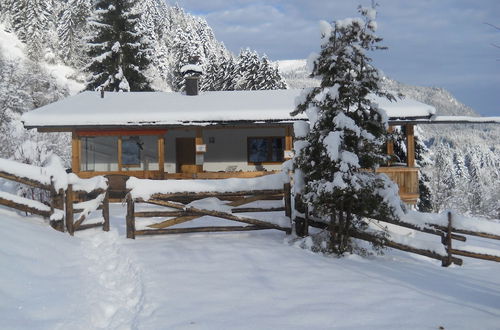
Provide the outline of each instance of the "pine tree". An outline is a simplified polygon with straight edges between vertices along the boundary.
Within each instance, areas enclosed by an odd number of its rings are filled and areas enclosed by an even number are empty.
[[[90,16],[92,8],[91,1],[89,0],[69,0],[62,9],[58,20],[57,31],[59,43],[59,55],[63,62],[69,65],[75,66],[79,68],[86,62],[84,57],[80,50],[84,48],[85,42],[84,37],[88,32],[87,20]]]
[[[241,51],[238,57],[237,66],[238,73],[236,79],[236,83],[235,90],[258,90],[258,80],[260,69],[260,60],[258,54],[254,51],[249,50],[251,49],[246,49]]]
[[[86,90],[96,90],[101,88],[110,91],[151,91],[150,83],[144,74],[150,63],[143,40],[136,27],[141,16],[133,10],[135,2],[131,0],[98,0],[95,5],[95,9],[91,21],[91,25],[96,31],[88,44],[90,61],[86,68],[90,75],[87,81]]]
[[[397,195],[397,186],[386,177],[364,169],[374,169],[385,161],[382,149],[386,136],[387,122],[385,113],[369,100],[368,95],[374,94],[394,101],[394,97],[380,88],[380,73],[370,64],[371,60],[364,52],[383,48],[377,44],[382,40],[374,34],[376,27],[374,8],[358,8],[363,18],[348,19],[337,21],[332,25],[326,22],[322,22],[322,41],[320,54],[314,61],[312,75],[321,78],[320,87],[305,90],[293,115],[305,112],[308,116],[311,128],[295,158],[295,171],[303,174],[305,186],[302,196],[303,200],[317,216],[328,222],[330,230],[329,250],[340,255],[353,249],[349,233],[365,229],[367,225],[363,217],[383,218],[397,219],[403,212],[400,199]],[[383,244],[383,236],[378,243]]]
[[[257,78],[258,82],[257,83],[257,89],[262,90],[267,90],[286,89],[287,86],[285,81],[279,72],[277,66],[272,64],[264,54],[261,60],[260,68],[259,70],[259,74]]]

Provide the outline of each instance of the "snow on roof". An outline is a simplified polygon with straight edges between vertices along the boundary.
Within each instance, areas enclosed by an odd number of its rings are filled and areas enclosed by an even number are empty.
[[[203,92],[196,96],[187,96],[180,93],[152,92],[105,93],[104,99],[100,97],[100,93],[87,91],[40,108],[24,114],[21,119],[26,127],[63,127],[86,126],[146,126],[181,125],[219,122],[246,121],[258,122],[263,121],[287,121],[305,119],[305,114],[293,117],[289,113],[295,109],[295,98],[300,94],[302,90],[267,90],[265,91],[235,91]],[[392,102],[374,97],[373,100],[392,117],[402,118],[411,117],[428,117],[436,112],[432,106],[408,99]]]

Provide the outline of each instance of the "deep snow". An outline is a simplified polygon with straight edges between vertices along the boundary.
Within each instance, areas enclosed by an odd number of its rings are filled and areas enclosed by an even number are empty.
[[[107,233],[94,229],[76,233],[74,237],[54,231],[35,217],[27,218],[9,210],[0,209],[0,233],[0,313],[1,327],[8,329],[287,329],[437,329],[440,325],[447,329],[498,329],[500,317],[500,264],[465,258],[463,267],[442,268],[437,261],[389,249],[384,256],[365,258],[354,256],[339,259],[312,253],[289,242],[284,233],[271,230],[239,233],[188,234],[168,236],[141,237],[135,240],[126,240],[124,223],[125,207],[119,204],[111,204],[111,232]],[[500,242],[479,243],[477,239],[469,238],[468,244],[500,250]],[[212,222],[211,217],[204,217],[201,222]]]

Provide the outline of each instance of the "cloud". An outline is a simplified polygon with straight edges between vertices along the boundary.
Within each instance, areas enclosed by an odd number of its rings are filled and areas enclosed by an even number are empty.
[[[383,44],[389,46],[389,50],[374,55],[376,64],[387,74],[393,78],[408,83],[437,86],[460,91],[459,99],[466,101],[474,99],[474,93],[481,84],[481,93],[484,97],[484,81],[491,81],[491,75],[500,76],[500,51],[491,46],[492,43],[500,43],[500,33],[483,23],[500,24],[497,16],[500,11],[500,0],[484,0],[479,3],[474,0],[425,0],[411,1],[389,0],[376,0],[380,5],[378,18],[379,28],[378,32],[384,39]],[[310,53],[319,51],[319,38],[318,21],[323,20],[330,21],[358,15],[356,9],[360,2],[368,5],[372,2],[368,0],[266,0],[210,0],[178,0],[179,5],[189,12],[205,16],[216,35],[233,52],[238,53],[240,49],[249,47],[267,55],[273,60],[286,59],[306,58]],[[491,109],[500,102],[496,86],[489,87]]]

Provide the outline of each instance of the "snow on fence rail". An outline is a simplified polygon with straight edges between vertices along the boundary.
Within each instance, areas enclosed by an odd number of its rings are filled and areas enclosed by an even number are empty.
[[[100,176],[89,179],[82,179],[72,173],[67,174],[58,157],[52,155],[47,166],[41,167],[17,162],[0,158],[0,178],[12,181],[50,192],[51,199],[48,205],[35,200],[0,191],[0,204],[12,208],[29,213],[35,214],[50,219],[51,226],[58,230],[64,231],[65,227],[72,236],[74,231],[102,225],[104,230],[109,230],[109,208],[107,194],[108,185],[106,179]],[[103,208],[103,223],[87,225],[81,224],[89,214],[99,208]],[[97,194],[93,199],[77,204],[73,204],[75,197],[74,192],[78,192],[78,198],[82,200]],[[75,223],[72,216],[76,211],[82,214]]]
[[[385,219],[368,219],[366,220],[377,225],[381,222],[406,228],[441,237],[440,243],[434,243],[404,236],[391,232],[383,241],[385,246],[425,256],[442,261],[442,265],[446,267],[452,264],[462,265],[463,261],[455,256],[464,256],[473,258],[500,262],[500,251],[469,246],[463,246],[459,249],[453,246],[453,240],[465,242],[467,238],[461,234],[500,240],[500,222],[481,218],[470,218],[450,212],[439,214],[424,213],[411,211],[400,221],[393,221]],[[298,217],[294,220],[299,224],[297,232],[299,236],[307,235],[307,226],[326,229],[329,225],[315,219],[306,209],[302,210],[305,217]],[[374,230],[362,232],[351,230],[350,233],[352,237],[372,242],[380,242]]]
[[[256,178],[238,178],[211,180],[145,180],[130,178],[127,182],[127,188],[132,189],[127,196],[127,237],[134,239],[136,235],[173,234],[195,232],[246,231],[250,230],[275,229],[291,233],[290,221],[291,211],[290,186],[287,176],[282,174],[274,174]],[[221,226],[178,228],[168,228],[176,225],[197,219],[203,216],[211,216],[246,224],[246,226]],[[284,210],[288,220],[274,222],[261,220],[239,215],[248,212],[275,212]],[[241,208],[242,205],[261,200],[273,200],[285,198],[285,207],[260,208]],[[146,229],[136,230],[136,218],[147,218],[149,217],[168,217],[163,221],[149,225]],[[157,211],[135,212],[135,203],[144,203],[168,207],[169,211]]]

